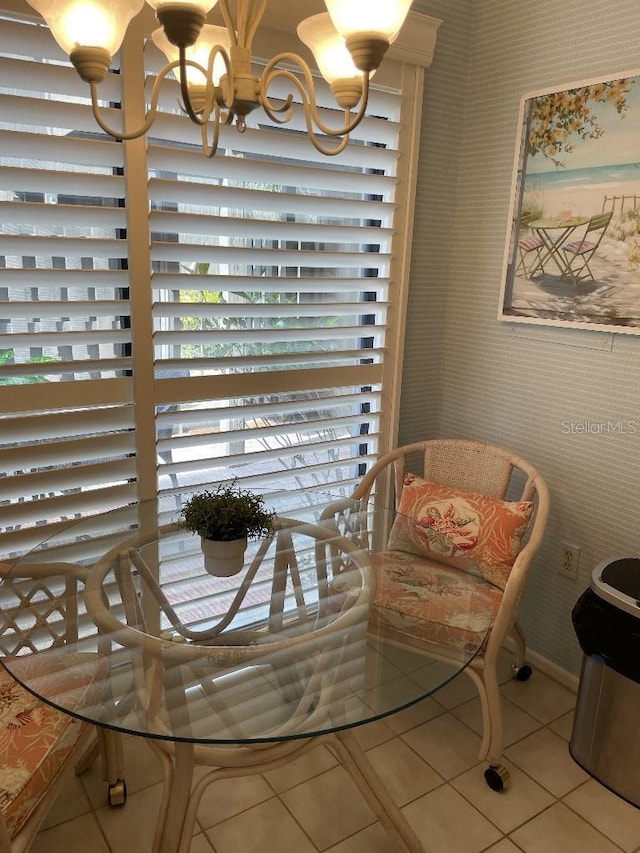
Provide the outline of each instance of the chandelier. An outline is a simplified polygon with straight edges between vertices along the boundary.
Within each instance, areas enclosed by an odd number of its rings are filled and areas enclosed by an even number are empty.
[[[221,125],[234,124],[240,133],[246,129],[246,116],[259,106],[275,123],[285,124],[293,115],[293,91],[299,93],[308,135],[317,150],[326,155],[338,154],[348,144],[349,136],[366,114],[370,79],[400,30],[413,0],[325,0],[327,12],[305,19],[296,27],[299,38],[311,50],[337,104],[344,114],[342,127],[331,127],[323,120],[316,99],[314,78],[308,63],[295,53],[281,53],[269,60],[259,77],[253,72],[252,42],[266,10],[267,0],[235,0],[232,11],[229,0],[147,0],[161,25],[151,36],[169,60],[155,80],[144,122],[136,130],[126,133],[109,127],[102,117],[98,101],[98,86],[108,73],[112,57],[120,47],[131,19],[141,11],[145,0],[27,0],[43,17],[62,50],[67,53],[79,76],[90,86],[93,115],[104,132],[119,140],[135,139],[147,133],[155,118],[161,82],[172,71],[179,80],[182,102],[179,106],[201,130],[203,152],[211,158],[217,150]],[[275,79],[287,82],[291,94],[274,101],[268,93]],[[206,16],[217,4],[225,26],[206,24]],[[320,137],[333,138],[330,143]]]

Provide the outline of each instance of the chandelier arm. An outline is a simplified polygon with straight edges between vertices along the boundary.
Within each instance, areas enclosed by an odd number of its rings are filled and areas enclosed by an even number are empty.
[[[253,14],[250,14],[247,22],[247,29],[244,43],[247,47],[251,48],[255,35],[266,10],[267,0],[257,0],[254,6],[252,6]]]
[[[214,118],[207,123],[203,123],[201,130],[202,136],[202,148],[206,157],[210,159],[216,154],[218,147],[220,130],[221,116],[220,106],[216,104],[214,110]],[[213,134],[211,142],[209,144],[208,128],[213,123]]]
[[[225,25],[229,33],[231,44],[238,45],[238,38],[235,25],[229,9],[228,0],[219,0],[219,8],[222,14]]]
[[[169,72],[179,65],[179,61],[174,61],[166,66],[155,79],[151,96],[149,109],[146,114],[144,122],[137,130],[130,132],[119,131],[110,127],[102,117],[98,103],[98,82],[90,81],[90,89],[93,115],[97,123],[104,132],[116,139],[126,141],[138,138],[146,134],[151,127],[156,116],[160,85]]]
[[[326,130],[318,125],[319,129],[331,136],[339,136],[343,137],[334,148],[329,148],[320,142],[314,128],[314,113],[313,106],[301,81],[291,72],[285,69],[278,69],[270,71],[270,80],[279,77],[283,77],[293,83],[298,89],[301,95],[307,133],[311,142],[318,151],[324,155],[331,156],[339,154],[347,145],[349,141],[349,135],[343,131],[338,131],[328,128]],[[271,107],[269,100],[263,95],[262,105],[265,112],[275,123],[284,124],[291,116],[281,118],[276,115],[281,109]],[[349,111],[345,109],[345,117],[350,116]]]
[[[213,108],[213,99],[215,98],[220,106],[224,105],[229,111],[232,108],[235,88],[233,70],[231,62],[226,50],[220,45],[214,45],[209,55],[207,73],[207,100],[206,105],[207,115],[210,115]],[[226,94],[222,84],[217,88],[213,82],[213,72],[215,60],[219,54],[225,66],[226,76]],[[211,94],[211,101],[209,97]]]
[[[303,98],[303,104],[308,104],[313,123],[319,130],[328,135],[339,136],[348,135],[358,126],[364,117],[367,108],[369,89],[369,75],[366,71],[362,73],[362,90],[358,112],[352,118],[350,110],[345,109],[345,125],[341,128],[333,128],[326,124],[321,118],[318,111],[315,90],[315,83],[308,64],[295,53],[282,53],[273,58],[266,66],[263,72],[261,80],[261,102],[266,112],[273,118],[272,113],[278,111],[272,104],[267,91],[272,81],[279,77],[283,77],[294,83]],[[286,69],[278,69],[274,67],[281,62],[287,62],[295,64],[305,76],[306,89],[295,75]]]

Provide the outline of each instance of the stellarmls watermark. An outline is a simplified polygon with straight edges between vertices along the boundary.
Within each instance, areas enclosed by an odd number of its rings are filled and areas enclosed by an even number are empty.
[[[574,435],[633,435],[640,434],[640,421],[636,420],[618,420],[596,421],[587,420],[577,421],[563,420],[561,424],[562,433]]]

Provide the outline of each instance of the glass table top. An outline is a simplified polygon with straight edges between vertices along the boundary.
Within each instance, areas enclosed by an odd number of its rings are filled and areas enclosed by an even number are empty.
[[[68,714],[102,726],[150,737],[206,744],[267,743],[338,731],[394,714],[433,693],[454,678],[480,650],[492,617],[477,611],[486,583],[470,559],[447,539],[372,501],[363,503],[319,491],[311,496],[278,494],[271,503],[277,510],[274,534],[249,544],[240,573],[220,578],[206,571],[199,539],[179,526],[176,513],[159,513],[156,501],[138,503],[115,534],[109,512],[68,524],[11,567],[0,583],[0,649],[4,666],[27,690]],[[473,578],[461,600],[461,625],[468,618],[487,626],[461,647],[441,658],[435,646],[428,657],[397,643],[397,633],[376,617],[378,578],[412,555],[386,548],[393,524],[408,539],[417,539]]]

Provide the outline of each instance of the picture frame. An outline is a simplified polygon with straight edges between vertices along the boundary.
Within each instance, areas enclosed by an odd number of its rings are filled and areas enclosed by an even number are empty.
[[[640,334],[640,69],[602,78],[579,81],[551,89],[527,93],[521,97],[498,318],[506,322]]]

